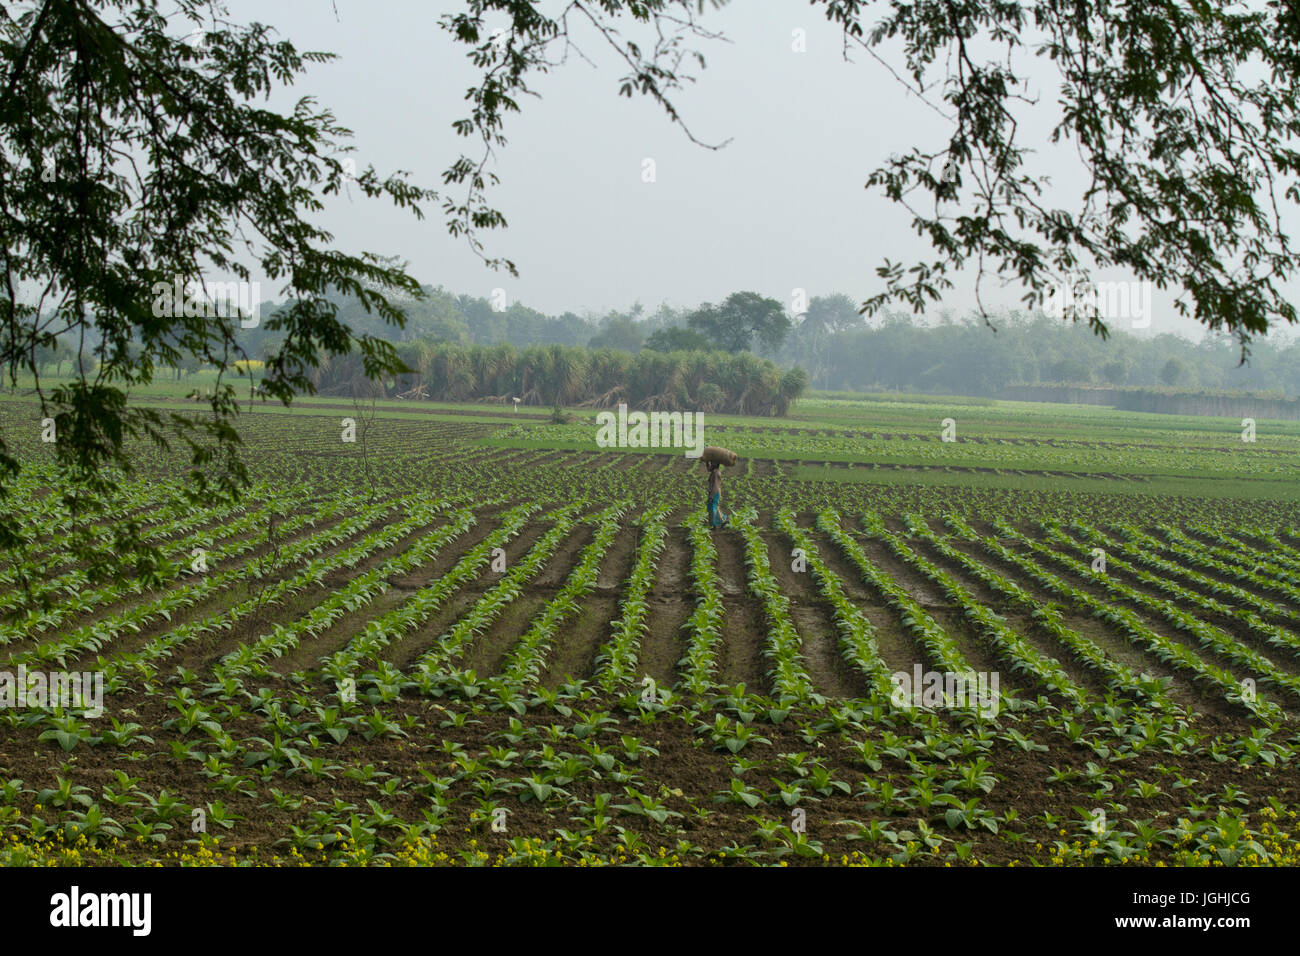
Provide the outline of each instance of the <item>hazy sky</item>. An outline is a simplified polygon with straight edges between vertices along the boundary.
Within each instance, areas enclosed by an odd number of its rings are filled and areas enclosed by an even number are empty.
[[[730,42],[701,41],[708,63],[697,84],[678,93],[677,104],[698,140],[730,144],[716,151],[694,146],[652,101],[618,96],[619,65],[588,29],[583,49],[595,67],[574,56],[562,69],[533,81],[542,99],[525,99],[506,125],[507,144],[493,168],[502,180],[489,196],[510,227],[482,234],[489,254],[514,259],[521,276],[491,271],[461,241],[448,236],[438,204],[428,204],[422,221],[382,200],[344,199],[331,203],[322,221],[343,248],[403,256],[419,281],[481,296],[501,287],[509,298],[549,313],[621,310],[639,300],[650,312],[661,302],[687,307],[740,290],[754,290],[788,303],[796,287],[814,295],[842,291],[859,302],[883,288],[874,271],[886,256],[909,263],[927,255],[930,246],[913,233],[908,212],[864,185],[871,171],[893,152],[936,151],[946,145],[947,122],[911,95],[862,49],[844,61],[840,34],[819,8],[786,0],[778,3],[740,3],[704,14],[703,23],[725,33]],[[392,0],[277,0],[273,3],[234,0],[227,5],[233,20],[269,22],[301,49],[332,50],[340,59],[312,69],[291,94],[314,96],[354,133],[359,167],[373,163],[381,173],[403,168],[420,185],[441,189],[441,173],[472,141],[456,136],[450,124],[467,113],[464,92],[477,75],[437,20],[457,6]],[[1044,168],[1064,190],[1084,181],[1074,152],[1045,143],[1053,116],[1046,110],[1024,128],[1043,143]],[[1199,337],[1200,326],[1172,311],[1173,294],[1156,293],[1149,334],[1174,331]],[[930,310],[964,314],[975,306],[973,271]],[[1024,290],[985,280],[985,304],[1016,307]],[[1038,92],[1054,103],[1054,74],[1040,71]],[[793,50],[794,30],[806,30],[806,53]],[[653,159],[655,182],[643,182],[644,161]],[[903,58],[895,51],[885,57],[900,68]]]

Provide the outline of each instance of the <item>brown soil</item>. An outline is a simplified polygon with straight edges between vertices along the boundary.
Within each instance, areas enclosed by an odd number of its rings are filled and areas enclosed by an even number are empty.
[[[460,619],[464,616],[481,596],[500,582],[502,574],[493,570],[490,558],[474,580],[462,586],[423,624],[389,644],[384,650],[383,657],[405,671]],[[524,525],[520,533],[504,546],[507,570],[523,557],[552,525],[535,519]]]
[[[785,536],[774,533],[764,533],[763,538],[768,547],[768,556],[775,578],[789,601],[791,617],[801,637],[801,652],[806,670],[817,693],[834,698],[854,698],[866,695],[866,685],[842,657],[839,645],[839,632],[834,620],[833,608],[822,598],[809,570],[797,572],[792,569],[791,543]]]
[[[688,643],[681,628],[694,609],[695,603],[689,592],[690,547],[686,530],[674,523],[669,523],[664,549],[660,553],[655,582],[648,596],[648,630],[642,641],[638,662],[641,674],[651,676],[659,685],[670,686],[675,680],[677,663],[685,652]]]
[[[761,609],[748,591],[742,539],[738,531],[728,528],[721,528],[711,533],[719,556],[717,573],[724,602],[723,628],[719,653],[719,680],[725,687],[743,683],[749,691],[769,692],[768,676],[769,664],[762,654],[766,638],[766,629]]]

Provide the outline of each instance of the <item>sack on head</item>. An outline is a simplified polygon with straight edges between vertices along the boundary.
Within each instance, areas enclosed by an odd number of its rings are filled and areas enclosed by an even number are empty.
[[[701,460],[707,463],[716,463],[730,467],[735,465],[738,459],[737,454],[730,450],[717,446],[705,446],[702,452]]]

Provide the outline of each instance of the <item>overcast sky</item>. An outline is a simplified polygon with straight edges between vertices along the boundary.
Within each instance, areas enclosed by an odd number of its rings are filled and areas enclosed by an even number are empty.
[[[703,23],[724,32],[730,42],[701,42],[708,61],[699,83],[678,94],[677,104],[698,140],[729,144],[717,151],[696,146],[648,99],[618,97],[619,66],[589,31],[583,48],[595,67],[574,56],[564,68],[532,82],[542,99],[526,99],[505,126],[508,142],[493,169],[502,179],[489,196],[510,227],[482,234],[488,253],[514,259],[519,278],[487,269],[463,241],[449,237],[438,204],[427,205],[423,222],[381,200],[343,199],[330,205],[323,221],[343,248],[402,256],[419,281],[485,297],[500,287],[508,297],[548,313],[623,310],[632,304],[690,306],[751,289],[789,303],[795,288],[815,295],[841,291],[859,302],[883,288],[874,271],[886,257],[909,262],[925,258],[931,247],[913,233],[908,212],[864,185],[871,171],[892,153],[945,147],[947,122],[905,90],[881,65],[859,49],[845,63],[840,35],[817,8],[787,0],[780,3],[740,3],[704,14]],[[438,22],[438,14],[458,7],[401,0],[277,0],[272,4],[230,0],[232,19],[270,23],[300,48],[333,51],[340,59],[312,69],[293,89],[293,96],[312,94],[354,132],[358,166],[408,170],[414,183],[441,189],[441,173],[472,141],[456,136],[450,124],[467,113],[464,94],[477,74]],[[1042,168],[1067,195],[1084,180],[1074,152],[1045,143],[1053,116],[1046,110],[1024,128],[1042,142]],[[1148,334],[1173,331],[1199,338],[1200,326],[1172,311],[1173,294],[1156,292]],[[973,271],[929,311],[965,314],[975,306]],[[1023,289],[985,281],[985,303],[1017,308]],[[1040,71],[1034,88],[1053,102],[1055,74]],[[806,52],[795,51],[795,30],[806,30]],[[643,181],[647,159],[654,163],[654,182]],[[896,52],[885,56],[901,68],[903,58]]]

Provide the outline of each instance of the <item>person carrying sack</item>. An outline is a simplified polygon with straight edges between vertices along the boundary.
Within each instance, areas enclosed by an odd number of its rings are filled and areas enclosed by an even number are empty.
[[[722,477],[720,463],[711,460],[708,464],[707,495],[707,503],[711,528],[715,529],[726,524],[728,518],[720,512],[720,500],[722,485]]]

